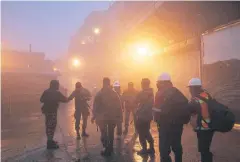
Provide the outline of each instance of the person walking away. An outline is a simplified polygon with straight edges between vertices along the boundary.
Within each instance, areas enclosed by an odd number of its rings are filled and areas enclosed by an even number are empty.
[[[57,123],[57,112],[59,105],[60,102],[67,102],[67,98],[59,91],[59,82],[56,80],[52,80],[50,83],[50,87],[46,90],[45,90],[41,96],[40,101],[42,104],[43,102],[42,111],[42,112],[45,116],[45,123],[47,139],[47,149],[58,149],[59,147],[56,141],[53,140],[56,127]]]
[[[78,141],[79,140],[81,139],[80,134],[80,124],[81,116],[83,120],[82,129],[82,137],[86,137],[90,136],[86,133],[87,124],[87,120],[90,113],[89,112],[89,107],[88,102],[91,98],[91,95],[89,91],[83,87],[81,83],[79,82],[78,81],[75,85],[75,89],[68,98],[69,101],[73,99],[75,99],[75,111],[74,115],[75,119],[75,128],[77,136]]]
[[[136,127],[136,121],[135,112],[137,108],[136,99],[137,94],[138,94],[137,90],[135,90],[134,85],[132,82],[129,82],[128,84],[128,88],[125,92],[124,90],[122,97],[123,103],[125,110],[125,129],[123,133],[125,135],[127,135],[128,131],[129,123],[130,114],[132,114],[133,118],[134,125],[135,131],[135,135],[137,134]]]
[[[121,102],[119,96],[112,88],[110,84],[110,79],[108,78],[104,78],[103,81],[103,86],[101,90],[97,93],[95,99],[94,97],[93,112],[93,116],[91,120],[92,124],[95,120],[98,126],[99,126],[101,134],[101,141],[103,145],[104,149],[101,153],[102,156],[110,156],[113,152],[114,131],[114,127],[115,128],[117,123],[122,120],[121,117],[122,108]]]
[[[121,87],[119,81],[115,81],[113,85],[114,92],[115,90],[117,94],[118,94],[122,104],[122,110],[120,114],[121,116],[121,121],[120,119],[118,124],[117,122],[117,139],[120,140],[122,135],[122,129],[123,115],[123,109],[124,111],[123,106],[121,91]]]
[[[138,107],[136,111],[136,125],[137,131],[139,135],[139,140],[142,148],[141,150],[137,152],[137,154],[142,155],[148,154],[153,154],[155,153],[154,146],[154,141],[152,136],[150,132],[150,125],[152,118],[153,120],[152,114],[152,110],[154,102],[154,97],[153,90],[154,89],[150,88],[150,80],[147,78],[143,78],[141,82],[142,89],[138,94],[136,98],[136,102],[138,105]],[[147,149],[147,142],[149,143],[150,147],[151,148]]]
[[[204,162],[212,162],[213,160],[213,155],[210,150],[210,148],[214,132],[209,126],[208,124],[211,122],[210,115],[207,103],[200,98],[205,98],[203,99],[208,100],[211,98],[210,94],[205,91],[202,87],[201,79],[197,78],[192,78],[189,82],[188,86],[191,96],[191,98],[190,102],[189,102],[192,114],[191,122],[197,135],[198,143],[198,149],[201,155],[201,161]]]
[[[175,155],[175,162],[182,162],[182,154],[183,152],[182,147],[181,140],[183,129],[183,125],[189,122],[190,118],[190,113],[188,110],[188,101],[186,97],[176,88],[172,84],[170,75],[167,73],[162,73],[158,78],[157,82],[157,86],[158,90],[155,97],[155,102],[153,111],[154,115],[154,119],[158,126],[159,138],[159,147],[161,159],[161,162],[172,162],[170,155],[171,149]]]

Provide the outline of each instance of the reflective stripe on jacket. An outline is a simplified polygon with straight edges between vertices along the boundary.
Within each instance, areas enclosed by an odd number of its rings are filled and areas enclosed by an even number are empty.
[[[207,103],[200,99],[196,97],[194,99],[200,106],[200,114],[198,114],[197,127],[196,129],[199,130],[209,130],[210,128],[209,129],[209,124],[211,121],[208,107]],[[205,92],[203,92],[199,95],[202,97],[208,100],[209,98],[209,94]]]

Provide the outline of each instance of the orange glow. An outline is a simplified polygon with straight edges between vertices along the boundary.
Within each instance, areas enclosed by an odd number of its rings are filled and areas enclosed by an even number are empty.
[[[100,29],[98,28],[94,28],[93,32],[98,35],[100,33]]]
[[[80,61],[79,60],[75,58],[74,60],[73,58],[72,64],[74,67],[78,67],[80,65]]]

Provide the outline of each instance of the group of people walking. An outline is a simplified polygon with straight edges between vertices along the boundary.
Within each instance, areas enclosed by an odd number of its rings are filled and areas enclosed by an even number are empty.
[[[197,135],[198,141],[198,146],[202,162],[212,162],[212,154],[210,151],[210,147],[214,132],[208,125],[211,121],[206,101],[211,97],[202,87],[200,78],[192,78],[188,85],[191,95],[190,101],[174,86],[171,80],[171,76],[167,73],[163,73],[158,77],[156,85],[158,90],[155,95],[149,79],[144,77],[141,82],[141,90],[137,91],[132,82],[128,82],[128,89],[121,93],[121,87],[119,82],[116,82],[112,85],[109,78],[103,78],[103,87],[96,94],[93,101],[93,105],[91,122],[96,123],[100,130],[101,134],[101,142],[104,148],[100,155],[109,156],[113,153],[114,133],[115,126],[117,129],[117,139],[121,139],[122,134],[126,135],[128,132],[130,114],[133,114],[133,121],[135,129],[134,135],[138,135],[142,149],[137,152],[140,156],[149,154],[154,155],[154,140],[150,132],[151,122],[153,119],[157,124],[159,135],[159,149],[161,158],[161,162],[171,162],[170,152],[173,151],[175,155],[175,162],[182,162],[182,157],[183,151],[181,141],[183,130],[183,125],[191,122]],[[59,82],[53,79],[50,83],[50,88],[44,91],[40,100],[43,104],[42,111],[46,117],[47,149],[54,149],[59,147],[57,143],[53,139],[55,129],[57,122],[57,110],[59,102],[67,102],[75,98],[75,127],[78,140],[80,138],[79,125],[81,117],[83,118],[82,132],[82,136],[90,136],[86,133],[87,121],[89,114],[89,106],[87,101],[91,100],[91,95],[89,91],[82,86],[80,82],[76,83],[76,88],[68,98],[63,95],[59,90]],[[122,129],[123,117],[124,117],[124,132]],[[146,147],[148,142],[149,148]]]

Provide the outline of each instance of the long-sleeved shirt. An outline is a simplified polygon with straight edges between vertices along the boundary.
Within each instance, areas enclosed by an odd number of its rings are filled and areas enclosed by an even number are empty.
[[[122,101],[124,104],[124,106],[127,111],[131,110],[135,110],[137,107],[136,99],[138,92],[134,89],[132,90],[127,90],[123,92],[122,97]]]
[[[59,103],[62,102],[67,102],[67,99],[60,91],[51,89],[50,88],[46,90],[45,90],[42,95],[40,99],[41,100],[39,101],[43,103],[42,110],[43,113],[56,113],[59,106]]]
[[[152,110],[154,103],[154,96],[153,89],[151,88],[147,88],[149,89],[145,89],[139,92],[136,98],[136,102],[138,105],[138,107],[136,111],[136,117],[141,120],[149,121],[152,120],[153,116],[152,115]]]

